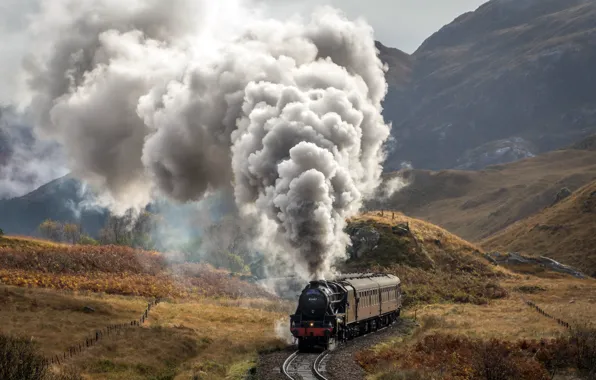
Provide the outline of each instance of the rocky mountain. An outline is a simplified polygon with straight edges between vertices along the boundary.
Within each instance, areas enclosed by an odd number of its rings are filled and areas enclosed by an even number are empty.
[[[80,223],[84,232],[96,236],[105,222],[106,214],[104,210],[88,210],[80,208],[80,203],[84,200],[79,181],[69,176],[65,176],[50,182],[23,196],[10,199],[0,200],[0,226],[6,234],[37,235],[37,228],[46,218],[66,222],[73,222]]]
[[[589,0],[491,0],[476,10],[462,15],[430,37],[410,56],[403,56],[381,49],[381,57],[391,66],[393,61],[397,69],[389,73],[390,91],[385,102],[385,117],[393,122],[393,133],[397,142],[387,162],[387,170],[397,170],[402,161],[411,161],[414,167],[434,170],[456,167],[474,169],[531,156],[568,145],[596,131],[596,22],[596,2]]]

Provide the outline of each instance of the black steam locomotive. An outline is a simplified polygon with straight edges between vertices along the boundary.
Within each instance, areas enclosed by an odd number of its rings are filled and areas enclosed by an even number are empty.
[[[330,281],[311,281],[303,290],[299,298],[297,310],[290,318],[290,328],[293,335],[298,341],[299,349],[302,350],[315,345],[320,345],[327,348],[332,341],[344,341],[393,323],[400,315],[402,303],[401,283],[398,277],[387,274],[352,274]]]

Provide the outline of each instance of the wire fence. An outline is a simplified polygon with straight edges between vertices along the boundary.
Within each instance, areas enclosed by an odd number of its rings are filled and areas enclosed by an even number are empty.
[[[571,326],[571,325],[565,321],[550,314],[543,309],[541,308],[532,301],[522,298],[523,301],[529,306],[534,309],[540,314],[546,317],[554,320],[560,325],[570,330]]]
[[[94,346],[100,341],[117,334],[121,331],[133,327],[142,326],[148,318],[151,310],[155,306],[161,301],[158,297],[147,304],[145,311],[142,314],[139,319],[124,323],[108,325],[102,329],[97,330],[84,340],[67,348],[61,355],[55,355],[50,358],[46,358],[47,362],[51,364],[61,365],[67,360],[82,353],[89,348]]]

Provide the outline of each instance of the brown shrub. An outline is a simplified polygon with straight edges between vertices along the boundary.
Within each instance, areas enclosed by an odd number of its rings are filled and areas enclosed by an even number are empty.
[[[579,326],[571,328],[571,332],[570,343],[575,352],[573,357],[575,366],[589,379],[596,379],[596,329],[592,326]]]
[[[450,272],[438,271],[428,271],[401,265],[394,265],[388,268],[374,267],[370,271],[390,273],[396,275],[401,279],[404,296],[403,302],[405,307],[421,304],[427,304],[444,302],[469,303],[480,305],[486,304],[492,299],[499,299],[507,297],[508,291],[498,284],[496,275],[489,276],[485,273],[472,271],[473,272],[459,271]]]
[[[80,274],[90,272],[149,274],[156,274],[165,269],[166,261],[162,255],[155,252],[142,251],[123,246],[93,246],[43,245],[24,245],[0,246],[0,267],[7,269],[31,270],[49,273],[74,274]]]
[[[7,336],[0,333],[0,379],[31,380],[37,380],[42,379],[48,374],[48,366],[46,360],[38,353],[36,348],[32,342],[22,338]]]
[[[433,334],[426,336],[412,347],[394,346],[381,350],[367,350],[357,353],[356,360],[368,371],[386,367],[386,363],[395,363],[400,370],[441,373],[443,379],[498,380],[549,380],[558,369],[574,367],[590,377],[591,366],[594,359],[590,338],[562,338],[550,340],[509,342],[496,339],[485,341],[466,337],[440,334]],[[583,343],[578,343],[577,339],[583,339]],[[581,345],[585,348],[578,350]]]

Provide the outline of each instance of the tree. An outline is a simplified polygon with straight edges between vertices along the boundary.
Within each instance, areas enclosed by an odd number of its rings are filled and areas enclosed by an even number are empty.
[[[127,245],[131,245],[131,242],[129,230],[132,214],[127,213],[122,217],[111,215],[108,218],[104,227],[100,232],[100,240],[102,244]]]
[[[1,239],[4,235],[4,232],[0,227],[0,237]]]
[[[81,231],[79,226],[73,223],[66,223],[63,227],[63,231],[66,241],[72,244],[78,244],[81,239]]]
[[[123,216],[118,216],[112,215],[108,218],[104,227],[100,232],[100,241],[104,244],[127,245],[137,248],[150,249],[154,249],[154,243],[152,238],[152,234],[154,226],[154,215],[148,212],[142,212],[135,217],[132,209],[126,212]]]
[[[147,211],[143,211],[135,220],[132,229],[132,243],[133,247],[136,247],[149,250],[150,249],[154,249],[155,245],[152,237],[152,233],[155,227],[155,216]]]
[[[64,232],[64,227],[61,222],[50,220],[52,219],[48,219],[40,224],[39,229],[41,235],[47,239],[54,241],[59,242],[63,240]]]

